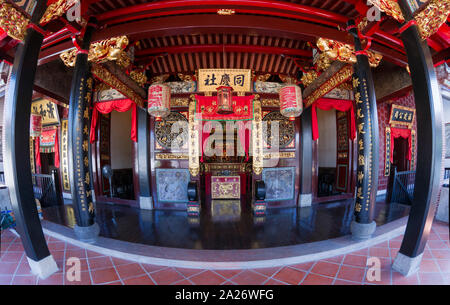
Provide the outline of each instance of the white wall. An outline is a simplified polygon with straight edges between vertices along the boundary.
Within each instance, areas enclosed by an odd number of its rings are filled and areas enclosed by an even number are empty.
[[[317,112],[319,135],[319,142],[318,146],[319,160],[319,167],[328,167],[332,168],[336,167],[337,144],[336,117],[336,110],[324,111],[317,108]]]
[[[118,169],[131,168],[133,167],[132,142],[130,138],[131,126],[131,110],[126,112],[121,112],[113,111],[111,114],[111,133],[110,137],[111,143],[111,165],[112,169]]]
[[[444,128],[443,133],[444,131],[444,138],[446,132],[445,127],[446,129],[445,124],[450,123],[450,94],[448,90],[447,93],[444,97],[444,95],[442,96],[443,102],[443,118]],[[445,159],[445,155],[444,157],[444,166],[445,168],[449,168],[450,166],[450,159]],[[445,137],[444,142],[444,144],[447,148],[450,144],[450,143],[447,143]]]

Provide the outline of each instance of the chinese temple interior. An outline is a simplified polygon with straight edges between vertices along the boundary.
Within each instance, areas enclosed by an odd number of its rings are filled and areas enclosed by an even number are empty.
[[[257,249],[295,245],[354,235],[361,239],[359,226],[372,230],[410,215],[402,256],[418,257],[424,240],[414,233],[426,234],[427,220],[436,205],[441,171],[449,167],[440,138],[450,116],[442,116],[442,105],[450,108],[449,27],[450,0],[409,1],[311,0],[272,1],[194,1],[98,0],[68,1],[0,0],[0,43],[1,77],[0,109],[3,144],[1,176],[10,191],[11,203],[5,207],[16,215],[19,234],[24,236],[51,223],[71,228],[80,239],[92,242],[90,234],[118,240],[161,247],[192,249]],[[37,234],[26,248],[31,259],[39,261],[46,257],[45,244]],[[43,221],[38,218],[38,208],[42,208]]]

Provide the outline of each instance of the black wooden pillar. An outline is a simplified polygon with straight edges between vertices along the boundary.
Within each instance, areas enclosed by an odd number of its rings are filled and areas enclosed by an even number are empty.
[[[138,169],[139,185],[140,195],[139,200],[141,209],[152,209],[153,205],[152,204],[151,192],[150,183],[150,155],[149,146],[150,148],[149,139],[149,125],[150,127],[149,116],[145,109],[138,108]]]
[[[417,155],[417,164],[414,196],[404,237],[400,250],[393,264],[393,269],[407,276],[417,271],[419,268],[423,253],[432,226],[440,185],[443,140],[442,121],[442,101],[430,51],[425,41],[421,39],[417,25],[409,21],[413,20],[412,12],[406,0],[398,0],[399,4],[407,22],[401,30],[401,36],[407,53],[415,99],[417,118],[417,140],[418,144]]]
[[[376,201],[376,197],[378,186],[378,157],[379,138],[377,108],[375,92],[372,74],[367,53],[362,48],[362,44],[358,34],[358,30],[353,21],[348,21],[349,31],[354,37],[357,62],[354,66],[353,86],[355,91],[356,110],[357,142],[357,174],[354,219],[351,226],[352,237],[358,240],[370,238],[376,229],[376,225],[373,219],[373,213]]]
[[[312,146],[313,148],[312,131],[312,113],[311,106],[303,111],[301,118],[301,134],[300,138],[302,151],[301,152],[300,167],[301,165],[301,185],[300,196],[298,205],[302,207],[309,206],[312,204],[312,185],[313,153]]]
[[[18,231],[32,272],[44,278],[56,272],[58,268],[48,249],[39,218],[36,205],[33,189],[31,172],[29,131],[32,95],[35,75],[38,62],[38,58],[44,35],[34,28],[28,28],[23,42],[18,45],[16,52],[10,80],[8,86],[4,113],[5,151],[4,158],[5,176],[16,221]],[[30,22],[38,23],[46,8],[45,1],[39,1]]]
[[[81,47],[78,51],[72,82],[69,108],[68,129],[68,138],[69,166],[72,200],[76,222],[74,230],[78,238],[83,241],[90,242],[94,242],[99,233],[99,226],[95,222],[95,212],[92,193],[91,182],[91,166],[89,150],[90,108],[90,103],[92,98],[93,78],[90,72],[90,66],[88,62],[88,52],[93,32],[96,27],[91,19],[86,28]]]

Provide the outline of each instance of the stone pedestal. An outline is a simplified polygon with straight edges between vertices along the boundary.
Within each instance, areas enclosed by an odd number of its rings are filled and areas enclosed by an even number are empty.
[[[352,239],[358,241],[362,241],[371,238],[376,229],[376,225],[375,221],[372,221],[372,222],[368,224],[364,224],[356,222],[357,221],[352,221],[351,226]]]
[[[31,270],[31,273],[37,275],[42,279],[44,279],[48,277],[59,270],[56,263],[52,255],[51,255],[39,261],[35,261],[27,257],[28,262]]]
[[[95,223],[92,225],[83,227],[76,225],[74,227],[74,231],[78,239],[81,241],[89,243],[94,243],[97,239],[100,232],[99,224]]]
[[[312,194],[301,194],[299,195],[298,206],[301,207],[310,207],[312,204]]]
[[[449,187],[442,187],[441,192],[440,199],[437,210],[435,218],[437,220],[449,223]]]
[[[412,258],[405,255],[399,252],[396,257],[393,264],[392,269],[400,273],[406,277],[415,273],[419,270],[423,255],[423,253],[420,255],[416,257]]]
[[[152,197],[148,197],[140,196],[139,200],[140,208],[140,209],[147,210],[153,210]]]

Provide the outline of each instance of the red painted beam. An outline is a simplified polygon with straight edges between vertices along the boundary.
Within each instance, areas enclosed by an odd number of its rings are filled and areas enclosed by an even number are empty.
[[[135,14],[137,14],[135,18],[141,19],[140,15],[153,11],[160,10],[171,10],[183,8],[194,7],[217,6],[217,9],[228,8],[237,9],[242,6],[254,8],[253,13],[257,13],[258,9],[281,10],[305,15],[339,23],[346,23],[348,18],[338,14],[324,10],[308,6],[286,2],[262,0],[173,0],[169,1],[162,1],[146,3],[123,8],[108,12],[97,16],[99,21],[103,21],[110,20],[114,23],[122,22],[124,16],[129,16]]]
[[[227,45],[220,45],[207,44],[203,45],[190,45],[167,47],[157,48],[153,48],[137,51],[135,54],[136,57],[148,56],[162,54],[167,53],[171,54],[180,53],[190,53],[213,52],[227,52],[248,53],[281,54],[288,56],[296,56],[312,58],[312,51],[309,51],[298,49],[275,47],[231,44]]]
[[[110,26],[113,25],[132,21],[152,18],[161,17],[173,16],[183,14],[183,15],[194,14],[203,14],[207,13],[212,14],[216,14],[218,9],[216,8],[203,8],[199,9],[195,8],[179,8],[174,10],[166,11],[161,11],[136,14],[137,15],[127,15],[119,17],[118,18],[104,21],[106,25]],[[272,16],[296,19],[304,21],[318,22],[318,18],[309,16],[283,12],[266,10],[259,11],[252,9],[239,8],[234,10],[238,14],[252,14],[257,15]],[[326,19],[320,19],[320,23],[329,26],[335,27],[340,23]]]

